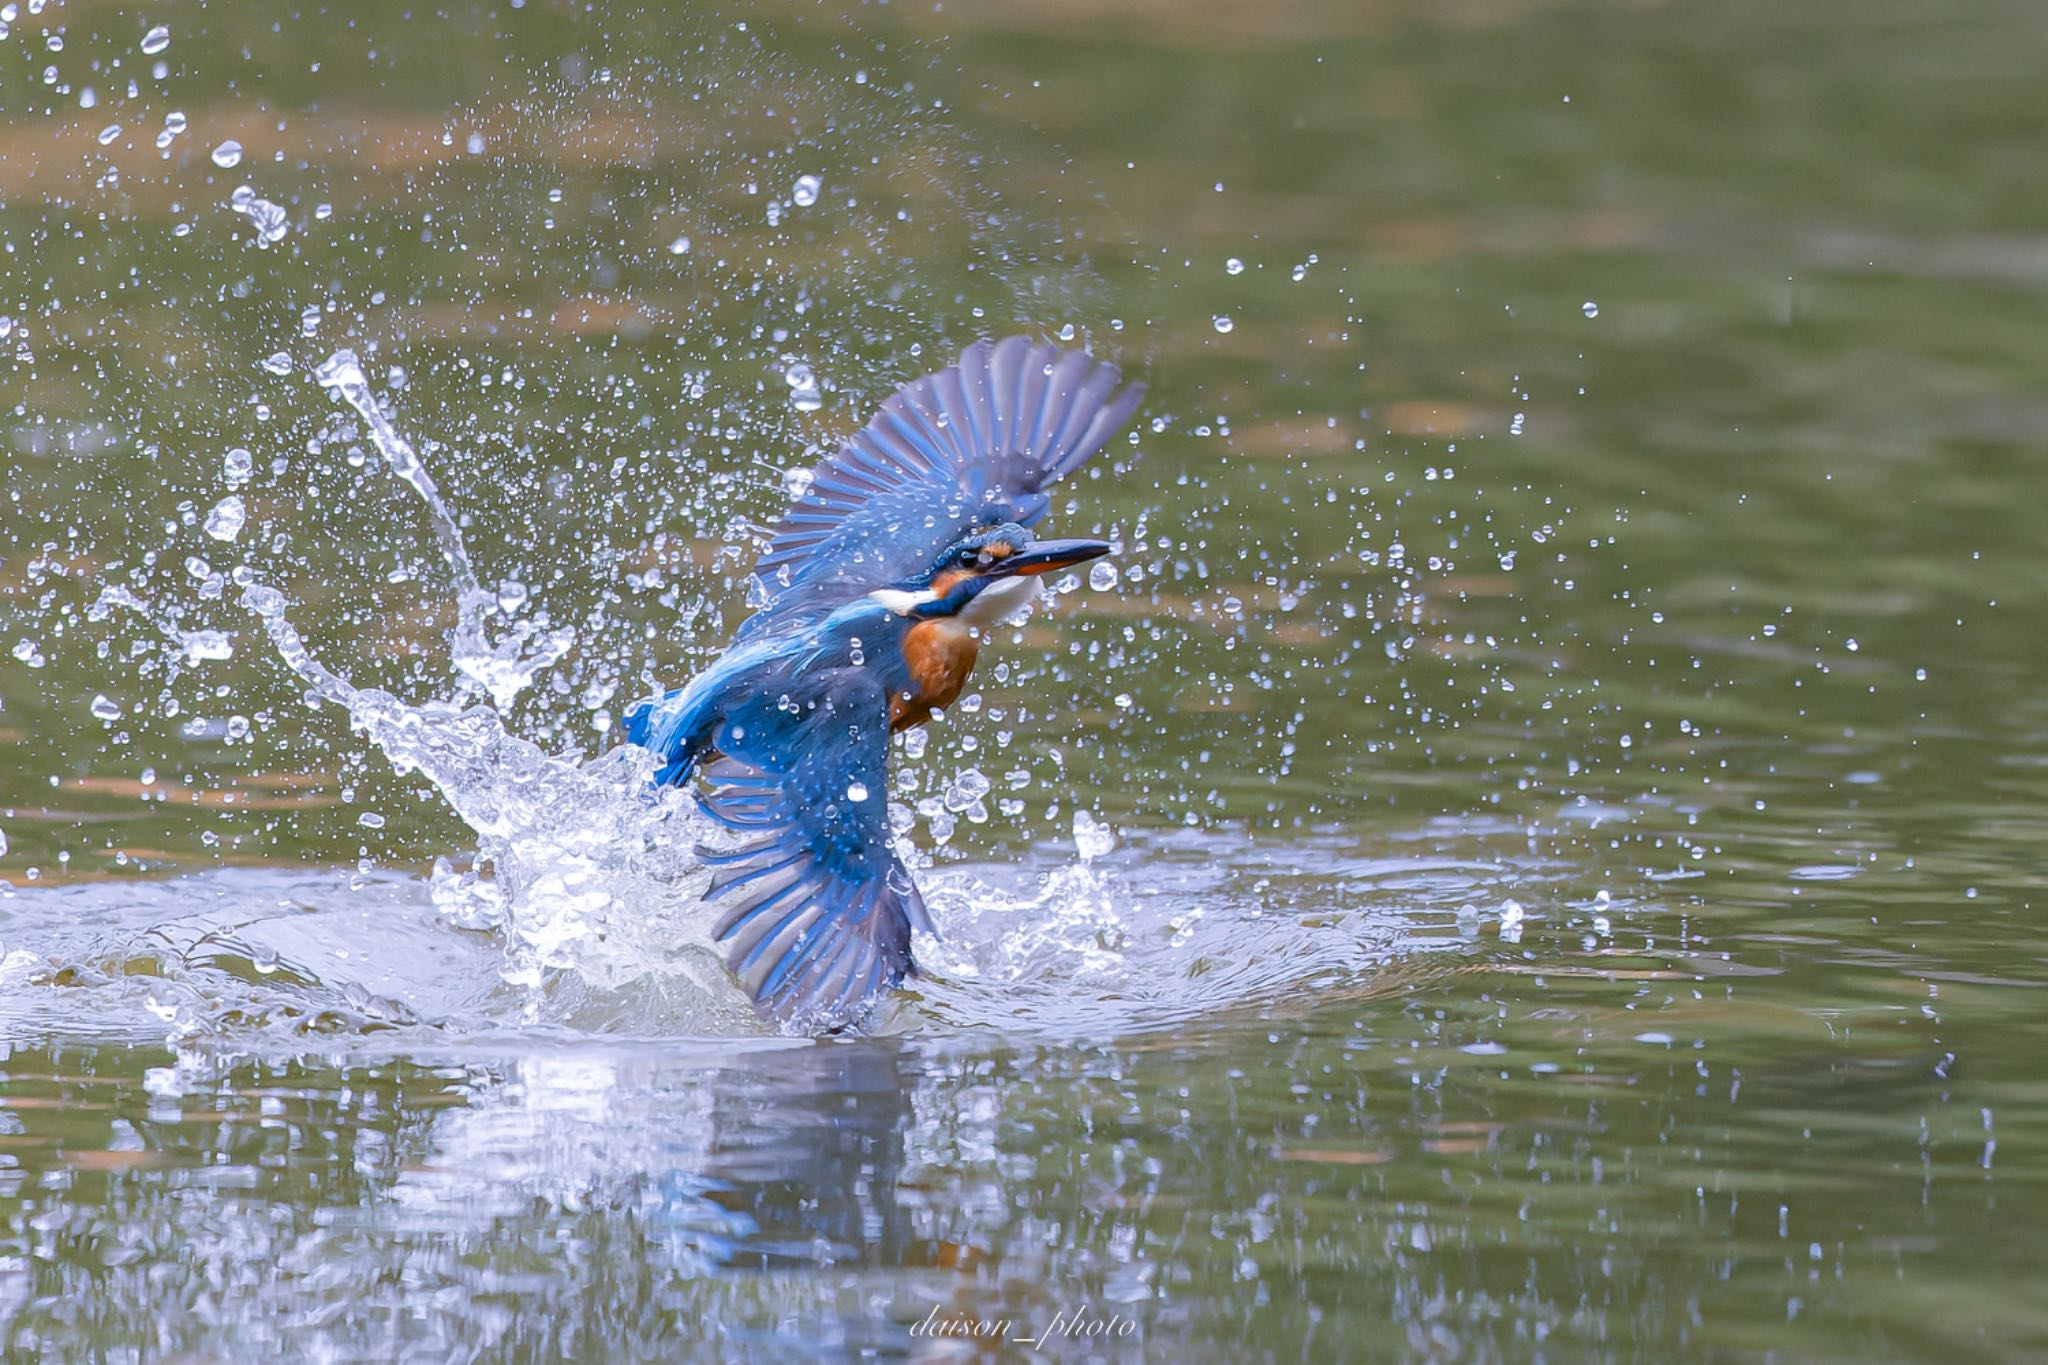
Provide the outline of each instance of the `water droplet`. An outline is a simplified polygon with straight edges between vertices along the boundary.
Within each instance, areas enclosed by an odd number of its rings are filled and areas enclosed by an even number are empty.
[[[363,811],[357,818],[357,823],[364,828],[373,829],[383,829],[386,825],[386,819],[382,814],[372,811]]]
[[[221,631],[203,630],[182,634],[179,642],[189,662],[228,660],[233,657],[233,644]]]
[[[869,797],[869,790],[864,784],[856,780],[850,783],[845,791],[848,800],[855,803],[865,802]]]
[[[792,405],[800,412],[817,411],[824,403],[813,370],[801,361],[791,363],[785,371],[784,377],[791,390]]]
[[[1599,308],[1596,302],[1588,300],[1582,306],[1582,312],[1585,317],[1589,319],[1597,317],[1599,312]]]
[[[121,719],[122,711],[120,705],[103,694],[97,694],[90,705],[91,712],[95,717],[107,721],[115,721]]]
[[[1234,330],[1234,322],[1232,318],[1226,315],[1215,315],[1212,320],[1214,330],[1220,334],[1228,334]]]
[[[792,202],[799,207],[808,207],[817,203],[822,187],[821,178],[810,173],[797,177],[791,193]]]
[[[288,217],[286,209],[281,205],[256,196],[251,188],[243,185],[232,193],[230,203],[234,211],[248,218],[257,231],[257,246],[265,248],[283,239],[288,229]]]
[[[224,541],[234,541],[243,528],[246,520],[246,509],[242,498],[237,495],[229,495],[218,502],[204,520],[204,530],[210,537]]]
[[[1107,855],[1116,845],[1115,833],[1107,824],[1098,820],[1092,812],[1083,809],[1074,814],[1072,828],[1076,850],[1085,862]]]
[[[277,589],[266,585],[254,584],[246,589],[242,599],[244,606],[259,616],[270,619],[282,616],[286,606],[286,596]]]
[[[97,136],[98,144],[104,146],[110,144],[119,137],[122,131],[122,125],[117,123],[107,126]]]
[[[253,457],[250,451],[245,448],[236,447],[227,452],[223,460],[223,478],[229,487],[236,487],[244,483],[251,477],[253,470]]]
[[[1293,267],[1291,274],[1291,280],[1298,283],[1306,278],[1309,267],[1305,264],[1298,264]]]
[[[219,144],[211,154],[211,159],[215,165],[224,169],[231,168],[239,164],[242,159],[243,149],[240,143],[233,139],[228,139]]]
[[[945,810],[956,813],[968,812],[988,794],[991,786],[988,778],[977,769],[969,768],[960,772],[944,794],[943,803]]]
[[[497,590],[496,598],[499,608],[503,611],[509,613],[519,610],[528,601],[529,591],[526,585],[514,580],[507,580],[500,583]]]
[[[1246,267],[1240,258],[1230,257],[1225,264],[1226,273],[1231,276],[1236,276],[1242,273]]]
[[[1846,649],[1850,652],[1858,652],[1860,648],[1859,642],[1854,638],[1849,638],[1846,642]]]
[[[185,132],[188,126],[187,116],[183,112],[174,111],[166,115],[164,127],[166,131],[174,136]]]
[[[691,238],[687,235],[678,235],[668,245],[668,250],[670,254],[679,256],[688,253],[692,246]]]
[[[170,43],[170,31],[167,25],[157,25],[148,30],[141,42],[141,51],[148,55],[156,55],[166,50]]]
[[[1090,587],[1097,591],[1110,591],[1118,585],[1120,575],[1116,566],[1107,559],[1099,559],[1090,569],[1088,579]]]
[[[268,372],[275,375],[285,375],[291,373],[293,366],[293,360],[286,352],[280,351],[272,354],[262,362],[262,367]]]

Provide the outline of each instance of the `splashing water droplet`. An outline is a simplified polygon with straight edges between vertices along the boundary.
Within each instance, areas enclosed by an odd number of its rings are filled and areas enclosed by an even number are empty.
[[[156,25],[148,30],[141,42],[141,51],[147,55],[157,55],[166,50],[170,44],[170,31],[167,25]]]
[[[687,253],[691,250],[692,244],[691,238],[687,235],[679,235],[670,241],[667,248],[670,254],[679,256]]]
[[[280,351],[272,354],[262,362],[262,367],[268,372],[275,375],[285,375],[291,373],[294,367],[292,359],[287,353]]]
[[[1597,303],[1589,300],[1582,305],[1582,312],[1585,317],[1589,319],[1596,318],[1599,313],[1599,308]]]
[[[1081,810],[1074,813],[1072,829],[1076,849],[1083,861],[1090,861],[1108,854],[1116,847],[1116,835],[1107,823],[1098,820],[1091,811]]]
[[[279,617],[286,610],[287,600],[284,593],[275,588],[255,583],[246,589],[243,596],[243,604],[260,617],[267,619]]]
[[[1226,273],[1231,276],[1236,276],[1242,273],[1246,267],[1240,258],[1230,257],[1225,264]]]
[[[822,189],[821,177],[811,174],[798,176],[794,184],[791,195],[792,202],[799,207],[808,207],[816,204]]]
[[[1120,577],[1117,567],[1107,559],[1100,559],[1089,570],[1088,580],[1090,587],[1097,591],[1110,591],[1118,585]]]
[[[103,694],[97,694],[90,705],[91,714],[104,721],[115,721],[121,719],[122,711],[120,705]]]
[[[1226,315],[1217,315],[1212,319],[1214,330],[1220,334],[1228,334],[1234,330],[1234,320]]]
[[[232,643],[223,632],[212,630],[203,630],[180,634],[180,644],[189,662],[230,660],[234,653]]]
[[[257,231],[256,244],[261,248],[266,248],[282,240],[288,231],[288,215],[284,206],[256,196],[249,186],[241,186],[231,196],[230,204],[234,211],[248,218]]]
[[[223,459],[223,478],[229,487],[236,487],[248,481],[253,472],[253,457],[251,452],[245,448],[236,447],[228,451]]]
[[[232,138],[220,143],[211,154],[211,159],[216,166],[225,169],[232,168],[241,162],[243,155],[243,149],[240,143]]]
[[[800,412],[816,411],[823,406],[823,399],[814,373],[810,367],[802,362],[792,362],[784,372],[784,377],[791,390],[792,405]]]
[[[204,520],[204,530],[210,537],[224,541],[233,541],[238,537],[246,522],[246,511],[243,499],[237,495],[231,495],[220,500]]]

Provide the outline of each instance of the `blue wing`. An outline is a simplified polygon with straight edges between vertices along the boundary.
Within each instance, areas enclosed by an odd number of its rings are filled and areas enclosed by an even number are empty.
[[[854,1021],[874,997],[914,971],[910,955],[911,928],[932,929],[919,893],[889,845],[885,786],[889,718],[885,688],[856,668],[814,674],[772,699],[765,696],[723,718],[713,742],[723,757],[705,770],[710,789],[699,799],[710,818],[748,837],[736,847],[698,850],[715,872],[706,898],[728,901],[714,936],[730,945],[727,961],[765,1016],[814,1028]]]
[[[760,633],[801,605],[832,602],[902,582],[925,569],[948,544],[976,525],[1038,522],[1049,505],[1044,489],[1085,463],[1126,422],[1145,392],[1136,383],[1115,393],[1120,371],[1083,353],[1013,337],[996,344],[981,341],[967,348],[956,365],[906,385],[885,401],[870,424],[814,470],[808,488],[779,523],[755,573],[770,600],[739,632],[739,639]]]

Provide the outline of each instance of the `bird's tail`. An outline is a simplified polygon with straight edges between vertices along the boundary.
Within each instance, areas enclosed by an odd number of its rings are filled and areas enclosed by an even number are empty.
[[[690,705],[686,689],[679,689],[636,703],[623,716],[623,730],[626,741],[653,752],[662,762],[652,779],[657,786],[679,785],[687,780],[709,743],[711,717],[699,714],[703,707]]]

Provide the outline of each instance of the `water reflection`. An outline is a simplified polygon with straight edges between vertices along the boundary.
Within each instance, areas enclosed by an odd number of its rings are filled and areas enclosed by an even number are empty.
[[[1780,976],[1712,978],[1681,956],[1476,963],[1463,977],[1420,981],[1364,1015],[1273,1016],[1263,1033],[1226,1021],[1149,1040],[1021,1047],[976,1039],[609,1042],[541,1036],[321,1061],[15,1048],[0,1083],[0,1309],[9,1349],[282,1352],[298,1355],[771,1356],[929,1350],[913,1326],[940,1317],[1049,1325],[1063,1308],[1121,1314],[1151,1350],[1262,1354],[1278,1334],[1312,1353],[1345,1354],[1362,1333],[1390,1351],[1481,1356],[1659,1342],[1664,1349],[1748,1349],[1743,1323],[1777,1324],[1811,1347],[1852,1320],[1875,1355],[1935,1340],[1897,1289],[1907,1268],[1922,1285],[1965,1227],[1990,1258],[2021,1253],[2027,1234],[1999,1212],[2038,1180],[2009,1142],[2048,1118],[2040,1084],[1983,1054],[1974,1029],[1930,1020],[1872,979],[1868,1005],[1818,1018],[1799,1009],[1806,989]],[[1608,982],[1602,1001],[1581,981],[1551,998],[1543,975],[1578,969]],[[1998,1096],[1991,1108],[1957,1096],[1957,1069],[1983,1068],[1972,1093]],[[1978,986],[1975,1013],[2001,1009],[1997,988]]]

